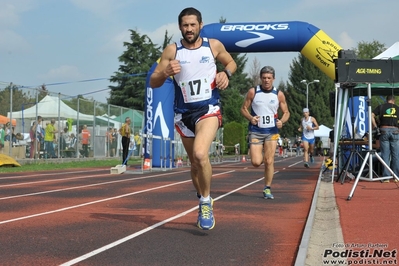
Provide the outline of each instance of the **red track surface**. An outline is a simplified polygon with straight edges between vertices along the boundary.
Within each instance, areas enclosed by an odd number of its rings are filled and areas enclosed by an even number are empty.
[[[225,163],[214,166],[211,196],[215,199],[214,210],[216,225],[213,230],[203,231],[195,226],[198,200],[189,177],[189,168],[180,168],[169,171],[138,174],[125,173],[120,175],[110,175],[110,168],[86,169],[66,169],[62,172],[26,173],[0,176],[0,256],[2,265],[109,265],[293,265],[301,239],[317,181],[321,159],[309,169],[304,168],[300,158],[291,157],[284,160],[276,158],[275,177],[272,188],[275,200],[262,199],[263,168],[255,169],[247,162]],[[345,202],[351,186],[339,184],[336,193],[341,212],[342,223],[345,227],[344,234],[346,241],[369,242],[368,238],[351,238],[356,234],[362,234],[377,227],[375,234],[390,232],[395,234],[398,227],[398,208],[393,205],[395,199],[387,193],[373,190],[365,193],[370,200],[365,207],[359,205],[364,201],[358,187],[351,202]],[[378,211],[370,212],[370,204],[380,207]],[[379,187],[393,188],[392,184],[382,184],[378,182]],[[383,220],[390,213],[397,216]],[[383,241],[373,236],[372,241]],[[374,221],[372,226],[368,220]],[[364,226],[363,230],[357,229]]]
[[[347,250],[363,252],[367,257],[358,258],[348,257],[348,261],[351,260],[353,265],[363,259],[363,265],[399,265],[398,253],[399,247],[399,237],[398,233],[399,225],[399,208],[398,204],[399,196],[399,183],[394,183],[391,178],[391,183],[382,183],[378,181],[364,181],[360,180],[356,187],[353,195],[351,199],[347,200],[353,187],[353,182],[341,184],[339,181],[334,184],[336,199],[340,214],[340,219],[344,240]],[[373,255],[374,250],[381,250],[385,253],[382,257]]]

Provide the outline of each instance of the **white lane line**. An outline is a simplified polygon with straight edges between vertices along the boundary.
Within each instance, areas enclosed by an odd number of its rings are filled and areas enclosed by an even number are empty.
[[[77,208],[86,206],[94,204],[108,201],[125,197],[150,191],[163,188],[177,185],[191,181],[192,180],[187,180],[179,182],[170,184],[152,188],[144,190],[134,192],[112,197],[84,203],[67,207],[50,211],[34,214],[3,221],[0,221],[0,224],[4,224],[13,222],[17,221],[46,215],[64,211]]]
[[[32,174],[28,176],[27,175],[23,175],[15,176],[16,175],[5,177],[0,177],[0,180],[4,180],[21,178],[25,178],[29,177],[30,178],[38,176],[37,177],[49,176],[49,175],[53,176],[59,174],[56,172],[46,173],[42,173],[41,171],[41,173],[34,175],[36,174]],[[92,170],[79,171],[63,172],[65,174],[70,174],[83,173],[101,171],[106,169],[94,169]]]
[[[174,216],[141,230],[135,233],[120,239],[83,255],[60,265],[61,266],[66,266],[73,265],[89,258],[107,250],[119,245],[125,242],[135,238],[160,226],[186,215],[191,212],[198,210],[198,205],[192,208]],[[242,189],[260,181],[264,179],[263,177],[259,179],[249,183],[236,189],[222,195],[214,199],[215,201],[227,196]],[[229,172],[234,172],[233,170]]]
[[[303,162],[302,160],[297,162],[296,162],[290,165],[288,165],[288,167],[292,167]]]
[[[30,193],[11,196],[4,197],[0,198],[0,200],[4,200],[23,197],[39,195],[52,193],[57,192],[84,188],[103,185],[129,181],[136,180],[146,179],[156,177],[167,175],[169,175],[172,173],[163,173],[165,174],[160,174],[142,177],[137,177],[126,179],[117,180],[98,183],[87,185],[78,186],[59,189]],[[81,178],[86,178],[104,176],[102,175],[92,175],[94,176],[90,176],[78,177]],[[188,172],[188,170],[184,171],[181,171],[181,173]],[[62,179],[57,179],[62,181],[64,180]]]
[[[108,176],[111,174],[102,174],[98,175],[84,176],[78,177],[74,177],[55,179],[51,179],[45,180],[35,181],[20,183],[15,184],[1,185],[0,188],[7,187],[13,187],[25,185],[30,185],[34,184],[47,183],[54,182],[71,180],[78,179],[82,179],[90,177],[95,177]]]
[[[189,182],[191,182],[191,178],[190,180],[187,180],[169,184],[152,188],[134,192],[112,197],[84,203],[67,207],[54,210],[35,214],[20,217],[7,220],[3,221],[0,221],[0,225],[13,222],[27,219],[36,217],[41,216],[47,215],[64,211],[77,208],[86,206],[94,204],[108,201],[125,197],[133,195],[139,194],[150,191],[164,188],[181,184]],[[234,172],[234,170],[230,171],[229,171],[213,175],[214,176],[225,174],[232,172]]]

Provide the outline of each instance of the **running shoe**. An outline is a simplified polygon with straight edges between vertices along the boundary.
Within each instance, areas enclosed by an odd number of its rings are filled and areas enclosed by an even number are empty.
[[[274,197],[271,193],[271,189],[269,188],[265,188],[263,191],[263,195],[265,199],[274,199]]]
[[[200,202],[199,207],[197,223],[197,226],[201,229],[206,230],[210,230],[214,228],[215,224],[215,220],[213,214],[213,209],[212,205],[213,201],[212,198],[210,202]]]
[[[197,198],[201,199],[201,195],[197,192],[196,193]],[[212,197],[210,197],[212,207],[213,207],[214,201]]]
[[[307,162],[305,162],[304,165],[306,168],[309,168],[309,163]]]
[[[310,156],[310,162],[313,163],[314,163],[314,159],[313,156]]]

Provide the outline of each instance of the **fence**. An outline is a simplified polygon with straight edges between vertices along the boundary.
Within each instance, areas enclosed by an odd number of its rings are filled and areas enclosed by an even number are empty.
[[[97,101],[85,99],[81,97],[73,97],[41,90],[41,89],[8,90],[4,90],[3,96],[9,96],[9,107],[6,115],[4,106],[0,113],[12,120],[16,120],[16,125],[5,127],[6,139],[12,144],[10,149],[2,149],[2,152],[18,159],[31,158],[45,158],[50,149],[45,149],[44,139],[39,136],[45,132],[45,128],[50,124],[53,118],[55,121],[54,126],[56,130],[54,136],[54,140],[46,140],[52,142],[57,157],[65,156],[68,154],[72,157],[80,157],[82,149],[81,141],[82,139],[82,128],[86,126],[90,134],[89,143],[89,157],[106,157],[111,155],[110,151],[115,150],[113,155],[117,156],[121,147],[120,139],[117,134],[114,143],[111,142],[110,133],[111,127],[115,132],[124,122],[126,117],[130,117],[132,122],[131,127],[133,132],[142,133],[144,119],[142,111],[101,103]],[[71,147],[68,153],[66,151],[72,140],[72,136],[77,138],[77,145]],[[35,121],[39,121],[37,132],[30,134],[32,126]],[[37,139],[37,145],[32,141],[33,137]],[[43,120],[38,120],[39,116]],[[10,146],[8,142],[6,146]],[[21,149],[25,151],[21,153]]]

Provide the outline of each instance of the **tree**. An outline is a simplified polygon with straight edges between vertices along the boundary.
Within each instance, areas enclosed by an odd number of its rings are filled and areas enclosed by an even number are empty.
[[[304,56],[299,54],[298,58],[294,59],[290,68],[289,78],[290,82],[278,89],[284,90],[291,116],[287,124],[283,127],[282,132],[288,136],[295,136],[300,134],[297,129],[301,120],[303,108],[306,106],[306,84],[301,83],[302,80],[312,81],[316,79],[320,80],[320,82],[309,85],[308,94],[310,114],[315,117],[319,124],[323,124],[330,127],[334,124],[334,120],[330,113],[329,95],[330,91],[335,91],[334,81],[332,80]]]
[[[11,84],[2,90],[0,90],[0,114],[7,116],[7,113],[10,112],[10,92],[12,89],[12,112],[19,111],[23,108],[25,108],[28,103],[32,102],[31,96],[30,96],[20,88],[15,85]]]
[[[131,42],[123,42],[126,49],[119,58],[121,64],[118,71],[110,78],[110,81],[117,84],[116,86],[109,86],[110,90],[110,98],[108,98],[108,103],[111,104],[125,107],[140,110],[144,110],[144,94],[146,86],[146,79],[147,73],[154,63],[161,55],[160,47],[156,47],[147,35],[140,36],[136,31],[130,29],[131,35]]]
[[[246,119],[241,116],[239,112],[244,98],[243,97],[251,85],[251,81],[244,72],[245,65],[248,59],[247,59],[245,54],[243,55],[235,53],[231,53],[232,56],[237,65],[237,69],[230,79],[228,89],[221,91],[220,89],[221,101],[222,105],[223,119],[224,123],[229,123],[235,121],[239,123],[246,123]],[[218,61],[218,71],[223,71],[223,67]]]
[[[260,75],[259,75],[261,68],[260,62],[258,61],[256,57],[255,56],[254,60],[253,60],[248,74],[249,78],[250,79],[253,86],[258,86],[256,85],[260,84]]]
[[[358,59],[371,59],[386,50],[385,46],[386,45],[375,40],[374,39],[371,43],[365,42],[364,41],[358,42],[358,47],[353,49],[355,52]]]
[[[240,123],[246,124],[247,120],[240,115],[240,110],[244,96],[251,85],[251,81],[244,72],[245,66],[248,60],[245,54],[231,53],[232,58],[236,62],[237,66],[236,72],[232,76],[229,82],[229,85],[227,89],[223,91],[218,91],[220,92],[222,107],[223,119],[223,123],[226,124],[234,121]],[[225,67],[219,62],[217,62],[217,68],[218,72],[223,71]],[[219,19],[219,23],[226,23],[227,20],[222,17]]]

